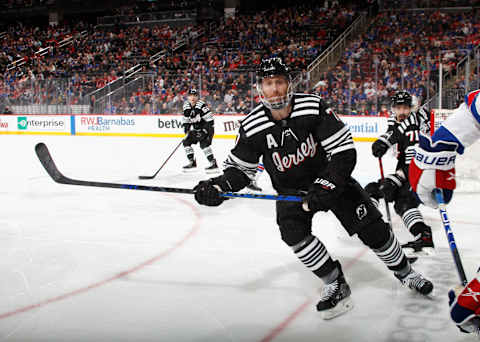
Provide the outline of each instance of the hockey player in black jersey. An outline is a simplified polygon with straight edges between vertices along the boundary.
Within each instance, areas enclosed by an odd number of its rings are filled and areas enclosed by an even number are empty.
[[[406,227],[415,238],[402,246],[407,254],[414,255],[428,255],[433,253],[434,244],[433,244],[431,228],[425,224],[423,217],[418,207],[420,202],[411,189],[408,179],[408,169],[414,153],[413,148],[418,144],[420,132],[429,133],[429,114],[422,108],[412,113],[412,97],[407,91],[397,91],[392,98],[392,109],[396,118],[389,118],[387,131],[378,138],[372,145],[372,152],[375,157],[381,158],[391,146],[396,144],[398,149],[396,171],[378,182],[369,183],[365,188],[372,198],[375,204],[378,205],[378,200],[383,197],[389,202],[394,202],[394,210],[402,219]]]
[[[403,284],[423,294],[430,294],[434,285],[412,269],[396,238],[382,219],[381,214],[371,201],[367,193],[351,176],[356,160],[356,152],[349,129],[318,96],[305,94],[294,94],[288,67],[278,58],[269,58],[261,62],[257,75],[257,87],[262,104],[255,108],[241,123],[236,143],[225,163],[223,175],[201,182],[194,188],[196,201],[202,205],[219,206],[224,200],[219,191],[237,191],[248,185],[253,179],[260,156],[271,179],[273,186],[278,193],[301,193],[305,194],[303,203],[283,201],[276,202],[276,216],[282,240],[286,243],[305,266],[325,282],[317,308],[325,319],[330,319],[351,309],[350,288],[345,279],[340,262],[333,259],[320,239],[312,234],[312,218],[317,211],[332,211],[350,235],[357,234],[361,241],[376,254]]]
[[[218,166],[211,147],[214,131],[214,121],[212,113],[204,101],[200,100],[196,89],[190,89],[188,93],[188,97],[183,106],[183,117],[184,121],[183,125],[186,136],[183,142],[184,149],[189,163],[183,167],[184,172],[194,171],[197,167],[197,165],[192,145],[199,143],[210,165],[204,169],[209,173],[213,173],[218,171]]]

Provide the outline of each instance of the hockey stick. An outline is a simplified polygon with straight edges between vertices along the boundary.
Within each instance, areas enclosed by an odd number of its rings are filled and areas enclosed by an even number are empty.
[[[179,143],[167,158],[157,171],[151,176],[145,176],[141,175],[137,178],[142,179],[152,179],[156,177],[157,175],[168,161],[177,150],[183,142],[183,138]]]
[[[101,182],[88,181],[72,179],[65,176],[58,170],[51,156],[47,147],[44,143],[38,143],[35,147],[36,153],[41,163],[47,172],[54,181],[61,184],[77,185],[95,187],[111,188],[135,190],[140,190],[161,192],[193,194],[196,192],[192,189],[149,186],[139,185]],[[219,194],[223,197],[233,197],[248,198],[272,200],[302,202],[302,198],[298,196],[288,195],[251,194],[226,192]]]
[[[435,189],[435,195],[439,206],[439,210],[441,221],[446,233],[448,242],[456,267],[460,280],[464,287],[468,283],[462,263],[460,257],[456,244],[452,230],[450,224],[446,209],[446,206],[443,195],[442,190],[438,189]]]
[[[384,197],[386,212],[388,221],[391,229],[393,229],[392,221],[388,202],[385,197]],[[380,158],[378,158],[379,162],[379,165],[381,177],[382,182],[385,179],[384,174],[382,159]]]

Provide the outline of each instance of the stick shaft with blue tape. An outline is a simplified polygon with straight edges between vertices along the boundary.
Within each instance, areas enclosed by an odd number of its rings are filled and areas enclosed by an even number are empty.
[[[36,154],[46,171],[55,182],[63,184],[110,188],[151,191],[175,193],[193,194],[196,192],[192,189],[178,188],[151,186],[145,185],[125,184],[89,181],[72,179],[65,176],[58,170],[45,144],[40,143],[35,146]],[[222,197],[233,197],[259,199],[286,201],[302,202],[302,198],[298,196],[288,195],[251,194],[244,194],[238,193],[226,192],[221,194]]]
[[[435,193],[436,199],[439,205],[439,210],[441,221],[446,233],[448,242],[456,267],[461,283],[465,286],[468,282],[465,273],[458,250],[456,244],[453,233],[451,229],[450,223],[446,209],[446,205],[444,199],[442,191],[439,189],[435,189]]]

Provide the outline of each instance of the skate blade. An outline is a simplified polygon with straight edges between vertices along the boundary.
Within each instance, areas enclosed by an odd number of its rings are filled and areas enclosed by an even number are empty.
[[[415,258],[423,256],[431,256],[435,255],[435,251],[434,248],[428,247],[426,247],[422,248],[422,250],[415,252],[414,249],[410,248],[406,247],[408,248],[403,248],[405,254],[407,258]]]
[[[206,174],[215,174],[220,173],[220,171],[218,168],[216,169],[205,170]]]
[[[352,300],[349,296],[341,301],[333,308],[326,310],[320,312],[323,320],[329,320],[339,316],[353,309],[354,305]]]

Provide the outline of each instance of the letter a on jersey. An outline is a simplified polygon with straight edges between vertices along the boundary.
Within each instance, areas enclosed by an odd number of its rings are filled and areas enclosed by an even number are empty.
[[[267,143],[267,147],[270,149],[274,147],[274,148],[278,148],[278,145],[275,140],[272,134],[267,134],[266,137]]]

